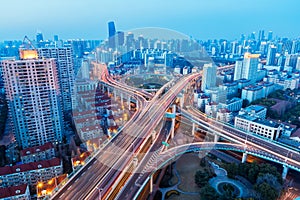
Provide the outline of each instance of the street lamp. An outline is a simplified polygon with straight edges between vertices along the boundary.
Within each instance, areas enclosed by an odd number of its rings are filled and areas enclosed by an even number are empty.
[[[99,199],[97,200],[101,200],[102,198],[101,193],[103,190],[103,188],[98,188],[97,186],[97,188],[99,192]]]

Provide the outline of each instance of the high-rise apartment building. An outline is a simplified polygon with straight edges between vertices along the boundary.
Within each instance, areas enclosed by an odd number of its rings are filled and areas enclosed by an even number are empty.
[[[252,83],[256,82],[259,60],[258,60],[260,55],[259,54],[255,54],[245,53],[243,61],[237,61],[235,65],[234,80],[244,79],[248,79]]]
[[[234,80],[238,80],[242,78],[243,63],[243,61],[241,60],[237,60],[235,64],[234,76]]]
[[[5,83],[6,96],[8,103],[10,115],[12,120],[14,133],[19,146],[24,149],[25,148],[42,145],[48,142],[60,142],[62,139],[62,124],[63,124],[61,108],[59,97],[60,93],[58,81],[57,68],[55,59],[38,59],[37,52],[34,50],[21,50],[21,60],[5,60],[0,63],[3,70],[4,83]]]
[[[70,47],[63,47],[59,48],[42,48],[38,49],[38,55],[40,59],[45,58],[54,58],[56,61],[58,76],[58,80],[60,88],[62,100],[62,103],[61,103],[63,111],[65,115],[71,112],[74,99],[74,81],[75,77],[74,72],[74,67],[72,55],[73,55],[72,48]]]
[[[242,77],[243,78],[250,80],[251,82],[255,82],[256,80],[256,75],[258,68],[259,60],[259,54],[254,54],[246,53],[244,56],[243,64]]]
[[[203,68],[203,74],[202,79],[201,90],[204,91],[207,89],[212,89],[210,88],[216,87],[216,75],[217,67],[211,63],[209,64],[205,64]]]
[[[276,65],[277,64],[276,61],[276,55],[277,49],[274,45],[270,45],[268,49],[267,58],[267,63],[265,64],[272,66]]]

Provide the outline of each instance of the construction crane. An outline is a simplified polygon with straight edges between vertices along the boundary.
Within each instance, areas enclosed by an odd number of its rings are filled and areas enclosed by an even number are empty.
[[[38,59],[38,53],[36,48],[33,44],[31,40],[26,36],[25,36],[23,40],[22,46],[21,44],[19,51],[20,53],[20,59]]]
[[[25,36],[23,40],[22,45],[21,44],[20,48],[30,50],[31,49],[36,50],[36,48],[33,44],[31,40],[26,36]]]

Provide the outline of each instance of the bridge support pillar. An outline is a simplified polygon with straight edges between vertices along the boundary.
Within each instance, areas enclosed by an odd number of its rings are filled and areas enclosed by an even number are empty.
[[[247,153],[243,153],[242,159],[242,163],[245,163],[247,160]]]
[[[192,136],[196,135],[195,134],[195,123],[193,123],[192,126]]]
[[[121,93],[120,95],[121,103],[122,107],[123,106],[123,102],[124,104],[123,99],[123,93]]]
[[[184,92],[182,92],[182,97],[180,99],[180,107],[183,108],[184,102]]]
[[[153,175],[151,175],[150,178],[150,195],[153,191]]]
[[[130,104],[130,97],[129,95],[127,100],[128,106],[129,111],[131,107]]]
[[[283,165],[282,179],[285,180],[288,173],[289,167],[285,165]]]
[[[172,122],[171,135],[171,139],[175,138],[174,137],[175,125],[175,118],[176,117],[172,118]],[[175,116],[176,114],[176,105],[173,105],[172,107],[172,111]]]
[[[116,89],[114,89],[114,99],[116,102],[117,93]]]
[[[220,137],[220,136],[215,134],[214,137],[214,142],[217,143]]]

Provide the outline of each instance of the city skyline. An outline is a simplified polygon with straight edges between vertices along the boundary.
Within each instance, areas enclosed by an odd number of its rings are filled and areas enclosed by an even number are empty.
[[[258,36],[258,30],[264,29],[266,31],[272,30],[275,36],[294,38],[299,37],[300,29],[297,20],[300,16],[296,5],[300,3],[295,0],[279,1],[275,4],[268,0],[262,1],[255,0],[250,3],[233,0],[222,1],[220,0],[213,0],[208,2],[191,0],[183,2],[179,0],[162,2],[157,0],[141,3],[135,0],[129,0],[125,2],[120,0],[100,2],[93,0],[89,0],[84,2],[67,0],[62,1],[54,0],[50,2],[45,2],[34,0],[29,0],[25,2],[21,2],[17,0],[1,3],[3,9],[0,15],[1,19],[7,19],[0,22],[1,31],[0,40],[8,40],[21,39],[26,35],[33,38],[38,31],[42,32],[45,39],[52,39],[55,34],[59,35],[61,39],[102,39],[106,38],[108,34],[107,25],[108,21],[115,21],[117,30],[128,31],[132,29],[147,27],[159,27],[171,29],[181,32],[197,39],[218,39],[225,38],[233,40],[240,38],[240,34],[249,34],[254,31]]]

